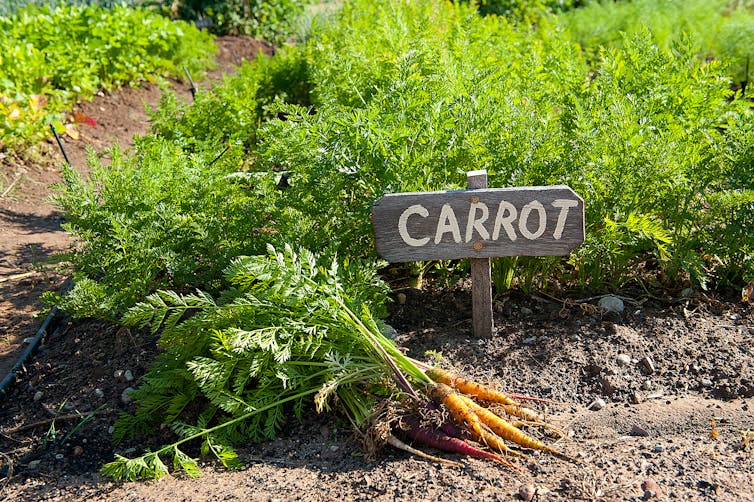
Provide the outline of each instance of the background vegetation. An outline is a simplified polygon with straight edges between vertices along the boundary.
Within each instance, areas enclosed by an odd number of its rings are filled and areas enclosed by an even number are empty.
[[[0,18],[0,76],[0,148],[23,148],[49,134],[48,124],[65,121],[65,114],[76,100],[91,98],[97,91],[164,76],[180,76],[183,66],[195,71],[206,68],[210,63],[215,49],[210,36],[188,24],[174,22],[151,12],[119,6],[108,9],[95,6],[62,6],[54,8],[46,6],[27,6],[14,14]]]
[[[480,17],[471,5],[431,2],[349,1],[339,11],[314,19],[304,43],[281,47],[274,57],[259,59],[187,106],[168,96],[154,115],[154,135],[139,143],[131,156],[120,155],[116,170],[97,166],[89,185],[72,174],[58,200],[68,214],[68,229],[80,236],[85,250],[73,256],[79,285],[62,304],[79,313],[116,316],[156,287],[222,289],[219,271],[237,254],[257,254],[268,243],[287,243],[341,256],[373,257],[369,211],[374,201],[386,192],[463,188],[466,170],[487,169],[491,186],[568,184],[586,199],[587,242],[566,259],[511,259],[497,263],[502,288],[514,283],[528,287],[547,287],[549,280],[600,290],[640,282],[648,287],[667,287],[690,281],[701,285],[740,283],[754,273],[752,221],[753,183],[750,103],[733,92],[726,59],[701,57],[693,32],[666,47],[648,27],[622,36],[619,44],[582,48],[556,18],[543,17],[534,26],[495,15]],[[214,165],[209,163],[227,143],[233,152]]]

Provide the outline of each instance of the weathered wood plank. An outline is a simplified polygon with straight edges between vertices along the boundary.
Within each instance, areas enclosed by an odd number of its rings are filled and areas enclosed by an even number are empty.
[[[438,259],[485,258],[504,256],[534,256],[565,255],[584,241],[584,202],[572,189],[563,185],[552,186],[500,188],[412,193],[388,194],[379,199],[371,209],[376,248],[379,255],[390,262],[401,262]]]
[[[476,337],[492,337],[494,329],[494,323],[492,305],[492,295],[491,262],[489,257],[483,258],[470,258],[470,264],[472,283],[472,311],[473,323],[472,327],[473,333]],[[487,176],[486,171],[472,171],[467,173],[467,186],[469,190],[487,189]]]

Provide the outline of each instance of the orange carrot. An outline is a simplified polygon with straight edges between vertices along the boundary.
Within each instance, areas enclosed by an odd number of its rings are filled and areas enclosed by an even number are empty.
[[[502,393],[482,384],[466,379],[447,371],[437,368],[429,368],[425,373],[435,382],[442,383],[454,388],[463,393],[474,397],[480,400],[515,406],[519,406],[519,403]]]
[[[527,408],[523,406],[511,405],[506,405],[504,404],[500,407],[509,415],[515,416],[529,422],[540,422],[544,421],[544,416],[540,413],[534,410]]]
[[[527,421],[536,422],[541,422],[545,419],[541,414],[529,408],[525,407],[505,394],[480,383],[467,379],[463,378],[452,373],[438,368],[428,368],[426,373],[433,381],[446,384],[456,389],[462,393],[473,397],[479,400],[501,404],[506,413],[520,418]]]
[[[485,428],[482,422],[475,411],[469,406],[468,402],[474,402],[464,396],[454,391],[448,386],[442,383],[437,383],[430,390],[430,397],[435,401],[444,405],[457,425],[468,430],[474,439],[496,450],[525,458],[525,456],[520,453],[510,449],[499,436]]]

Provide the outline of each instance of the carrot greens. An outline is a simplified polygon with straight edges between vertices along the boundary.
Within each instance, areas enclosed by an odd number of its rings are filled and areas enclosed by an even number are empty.
[[[281,252],[270,246],[266,255],[237,258],[224,272],[229,287],[216,298],[202,292],[182,295],[161,290],[129,310],[124,321],[129,325],[161,332],[160,344],[164,350],[133,396],[138,403],[135,413],[120,418],[115,439],[168,422],[180,439],[156,451],[131,459],[119,455],[102,469],[105,474],[121,479],[157,478],[169,472],[161,457],[172,458],[174,468],[193,476],[199,473],[196,462],[180,448],[189,441],[200,440],[202,453],[215,455],[227,468],[243,467],[232,447],[242,441],[273,439],[291,410],[298,419],[311,403],[317,411],[342,411],[359,431],[382,427],[377,446],[389,444],[415,453],[395,435],[431,442],[427,445],[453,451],[495,460],[502,465],[513,465],[495,455],[513,452],[486,426],[492,411],[467,405],[459,391],[429,378],[443,372],[408,357],[383,333],[385,326],[373,312],[381,312],[386,298],[386,286],[376,273],[377,263],[323,257],[287,246]],[[447,407],[457,426],[468,430],[473,438],[494,451],[481,454],[476,447],[458,448],[465,439],[424,433],[416,435],[400,426],[400,417],[416,417],[403,423],[417,423],[422,410],[439,409],[429,399],[441,395],[436,404]],[[380,414],[384,402],[400,403],[401,414]],[[423,423],[421,427],[439,431],[443,425]],[[523,446],[540,445],[521,433],[528,442]],[[197,402],[205,407],[197,412]]]

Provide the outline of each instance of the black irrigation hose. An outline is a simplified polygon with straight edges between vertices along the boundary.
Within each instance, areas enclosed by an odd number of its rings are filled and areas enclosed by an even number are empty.
[[[71,163],[63,146],[60,138],[56,129],[55,128],[54,124],[50,124],[50,128],[52,131],[59,147],[61,150],[65,160],[69,167],[71,167]]]
[[[8,392],[11,385],[15,382],[17,373],[21,370],[28,359],[37,349],[44,336],[46,335],[51,324],[58,314],[59,310],[55,305],[52,309],[33,338],[9,373],[0,383],[0,400],[2,400]]]

